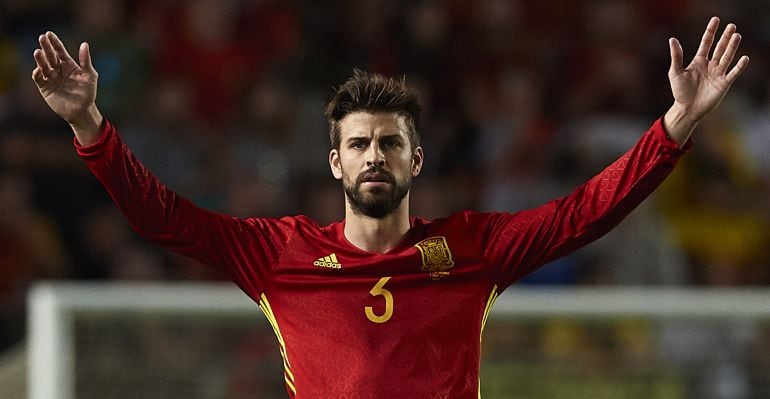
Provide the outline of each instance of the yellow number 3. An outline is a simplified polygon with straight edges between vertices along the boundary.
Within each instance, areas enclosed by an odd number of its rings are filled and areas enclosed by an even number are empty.
[[[376,315],[371,306],[366,306],[365,311],[367,318],[374,323],[385,323],[392,317],[394,305],[392,293],[382,287],[389,281],[391,277],[382,277],[370,291],[371,296],[376,296],[380,295],[384,297],[385,301],[385,312],[381,315]]]

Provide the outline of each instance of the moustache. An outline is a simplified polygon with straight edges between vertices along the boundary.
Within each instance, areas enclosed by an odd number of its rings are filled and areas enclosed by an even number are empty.
[[[373,166],[366,171],[361,173],[356,180],[356,184],[359,185],[364,182],[371,181],[377,181],[391,183],[391,184],[395,183],[395,176],[383,168],[379,166]]]

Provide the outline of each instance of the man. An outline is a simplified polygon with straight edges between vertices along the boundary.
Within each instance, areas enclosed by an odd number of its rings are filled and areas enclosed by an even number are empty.
[[[657,187],[678,161],[695,125],[717,105],[749,62],[745,55],[731,67],[740,39],[734,24],[728,24],[709,58],[719,22],[716,17],[709,22],[697,53],[687,69],[682,66],[683,50],[676,39],[670,39],[671,66],[668,74],[675,102],[629,152],[571,194],[534,209],[511,214],[464,211],[433,222],[409,216],[409,193],[412,179],[420,173],[424,159],[416,128],[420,111],[415,95],[403,81],[359,72],[338,88],[326,109],[332,144],[328,160],[333,176],[342,182],[345,194],[345,221],[321,227],[306,216],[240,219],[203,210],[167,189],[126,148],[113,125],[102,117],[95,104],[97,78],[86,43],[80,44],[79,63],[73,60],[57,37],[51,31],[41,36],[32,77],[48,105],[72,126],[77,151],[104,186],[137,232],[167,248],[226,270],[237,284],[258,303],[274,329],[285,365],[284,377],[290,398],[470,398],[479,396],[478,374],[482,328],[490,308],[503,289],[543,264],[576,249],[606,233]]]

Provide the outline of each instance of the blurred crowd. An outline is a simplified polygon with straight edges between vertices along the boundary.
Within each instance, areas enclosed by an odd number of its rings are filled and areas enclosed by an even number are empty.
[[[412,213],[432,219],[462,209],[516,211],[565,194],[624,152],[672,102],[667,77],[669,62],[668,37],[679,37],[689,61],[710,15],[736,23],[744,38],[741,52],[752,56],[751,64],[719,109],[698,127],[693,148],[663,187],[608,236],[527,278],[525,284],[770,285],[770,80],[768,74],[770,4],[764,1],[624,0],[443,0],[340,0],[320,2],[292,0],[4,0],[0,2],[0,318],[0,349],[21,336],[26,289],[36,279],[198,280],[223,278],[216,271],[162,250],[135,235],[74,152],[69,127],[46,107],[30,78],[38,34],[54,30],[73,52],[81,41],[88,41],[100,76],[97,103],[138,156],[166,184],[205,208],[240,216],[275,216],[303,213],[327,223],[343,217],[343,192],[327,170],[328,136],[321,105],[354,68],[401,76],[420,89],[424,110],[421,127],[427,165],[413,187]]]

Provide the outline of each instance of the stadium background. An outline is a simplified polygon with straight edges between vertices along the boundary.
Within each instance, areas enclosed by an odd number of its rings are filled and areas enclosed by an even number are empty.
[[[204,207],[241,216],[305,213],[325,223],[342,217],[342,192],[327,170],[328,135],[322,113],[323,100],[356,68],[401,76],[420,87],[425,108],[421,127],[427,165],[413,188],[413,213],[433,219],[458,209],[514,210],[532,206],[567,192],[624,151],[672,103],[666,75],[669,61],[667,38],[675,35],[683,44],[687,61],[693,55],[707,19],[714,14],[737,24],[744,38],[741,52],[752,56],[751,64],[717,112],[699,126],[693,150],[659,191],[607,237],[528,278],[527,284],[580,285],[765,286],[770,284],[770,107],[768,64],[770,3],[758,1],[533,1],[479,0],[415,1],[359,0],[321,2],[256,0],[130,1],[105,0],[7,0],[0,2],[0,267],[0,349],[12,348],[23,341],[26,289],[39,279],[131,280],[221,280],[219,274],[190,260],[163,251],[135,236],[73,151],[69,129],[43,104],[30,78],[38,34],[54,29],[72,52],[83,39],[89,41],[100,80],[98,103],[138,155],[165,183]]]

